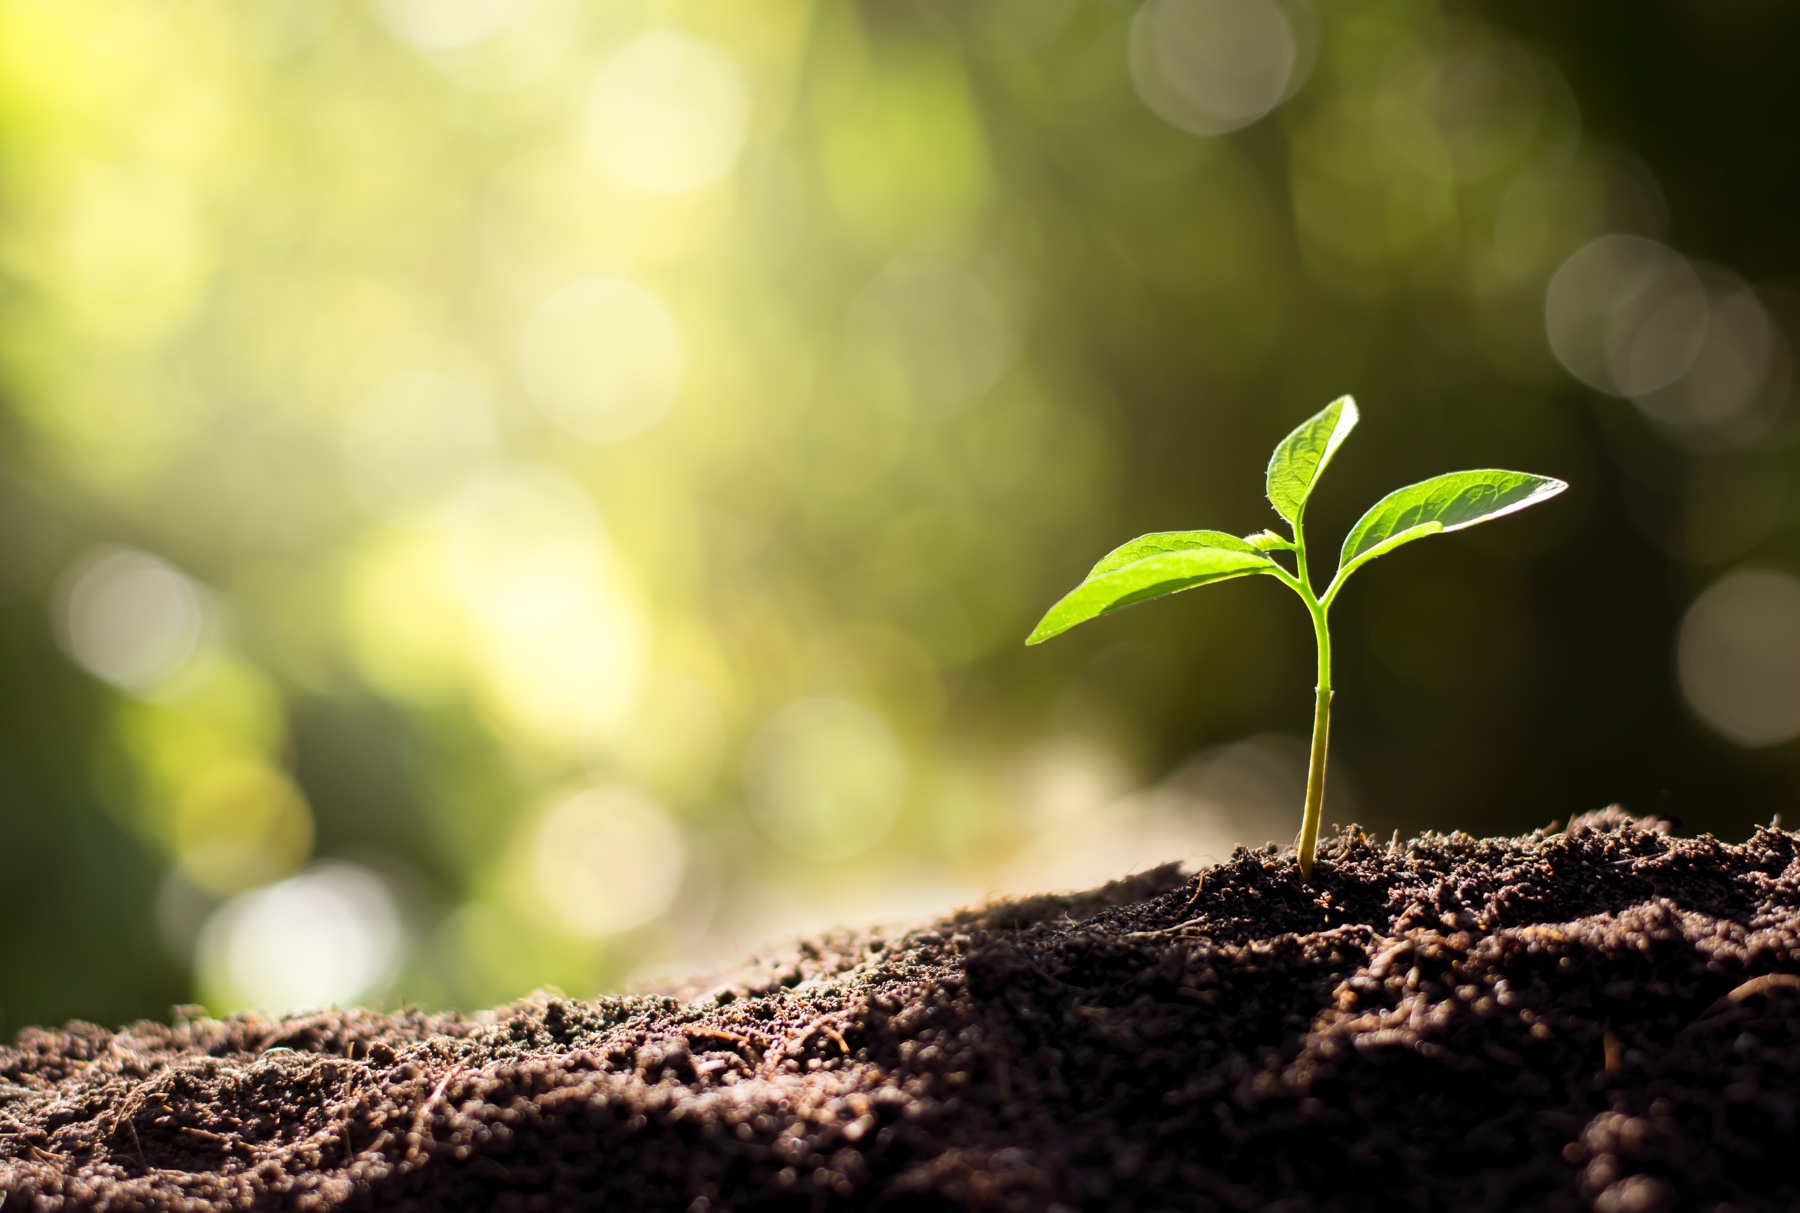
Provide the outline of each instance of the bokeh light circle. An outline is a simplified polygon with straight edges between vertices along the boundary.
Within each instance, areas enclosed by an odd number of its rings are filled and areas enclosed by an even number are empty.
[[[448,552],[454,585],[473,610],[468,657],[488,719],[516,738],[575,755],[595,736],[607,734],[625,718],[640,692],[649,648],[648,623],[631,592],[628,568],[614,563],[601,517],[583,487],[565,473],[542,465],[515,464],[494,472],[449,525]]]
[[[730,171],[741,155],[749,125],[750,101],[739,69],[728,52],[710,42],[666,28],[645,33],[619,49],[600,69],[590,95],[587,116],[589,138],[606,172],[621,182],[655,194],[681,194],[712,182]]]
[[[585,758],[594,772],[617,772],[671,804],[692,804],[711,788],[725,754],[728,730],[716,697],[698,680],[666,669],[648,672],[639,698],[618,728],[586,737]]]
[[[283,882],[235,897],[219,909],[203,928],[198,946],[198,974],[210,997],[231,1007],[281,1011],[352,1004],[379,991],[396,974],[406,941],[399,904],[383,879],[363,866],[336,861],[321,863]]]
[[[633,284],[616,279],[596,278],[579,281],[550,296],[527,321],[520,343],[520,367],[528,395],[548,420],[570,434],[595,443],[617,442],[658,425],[672,407],[681,383],[684,359],[681,339],[667,310],[655,296]]]
[[[1298,57],[1294,29],[1276,0],[1148,0],[1135,16],[1130,30],[1129,63],[1132,81],[1144,102],[1164,120],[1195,135],[1219,135],[1252,124],[1274,109],[1286,97]]]
[[[816,697],[794,702],[771,717],[753,738],[746,756],[746,793],[753,818],[776,843],[799,855],[822,862],[843,859],[865,852],[886,837],[897,820],[905,794],[906,764],[883,719],[856,703],[833,697]]]
[[[1746,748],[1773,745],[1800,736],[1800,578],[1774,569],[1746,569],[1730,573],[1706,590],[1689,608],[1681,625],[1676,656],[1681,687],[1692,708],[1714,731]]]
[[[1706,337],[1709,303],[1698,274],[1684,257],[1660,243],[1638,236],[1614,234],[1600,237],[1575,252],[1557,269],[1548,286],[1545,305],[1546,328],[1553,353],[1572,374],[1597,390],[1615,396],[1642,396],[1674,382],[1692,367]]]
[[[1687,373],[1658,390],[1633,396],[1637,407],[1683,445],[1711,449],[1744,444],[1764,434],[1778,418],[1786,401],[1791,364],[1785,339],[1755,290],[1716,269],[1708,273],[1709,312],[1703,340]]]
[[[1414,169],[1445,184],[1528,180],[1534,161],[1541,169],[1566,163],[1579,137],[1579,111],[1572,91],[1562,73],[1518,43],[1477,22],[1453,18],[1429,23],[1405,38],[1388,63],[1372,110],[1389,146]]]
[[[200,592],[184,574],[156,556],[132,549],[105,549],[78,561],[65,578],[58,616],[58,636],[67,654],[91,674],[126,690],[144,691],[172,677],[188,663],[199,643],[204,625]]]
[[[200,888],[222,895],[240,892],[289,874],[308,858],[315,834],[312,814],[303,792],[287,775],[260,762],[237,760],[220,764],[198,776],[179,794],[173,807],[173,840],[176,859],[185,876]]]
[[[600,515],[584,488],[563,473],[546,466],[522,463],[503,467],[472,492],[450,528],[450,555],[455,584],[477,611],[495,622],[520,628],[542,625],[549,621],[589,615],[611,551]]]
[[[909,256],[890,265],[862,292],[849,309],[845,330],[851,373],[882,407],[897,414],[937,420],[960,413],[983,399],[1012,361],[1014,346],[1007,311],[995,291],[975,273],[954,263]]]
[[[538,903],[558,924],[576,935],[601,938],[645,924],[665,911],[678,893],[686,863],[686,849],[680,832],[667,811],[648,797],[626,787],[588,789],[558,803],[536,824],[531,844],[531,874]]]
[[[382,383],[347,415],[342,429],[342,449],[346,476],[353,495],[374,513],[400,524],[437,522],[458,491],[492,462],[498,447],[498,436],[491,412],[481,394],[461,379],[422,369],[396,376]]]
[[[493,38],[517,22],[532,6],[532,0],[380,0],[380,12],[384,22],[394,33],[421,50],[447,50],[469,46]]]

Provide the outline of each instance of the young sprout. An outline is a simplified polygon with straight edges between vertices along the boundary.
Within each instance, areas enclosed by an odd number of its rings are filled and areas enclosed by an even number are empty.
[[[1332,689],[1328,611],[1349,576],[1368,562],[1412,540],[1466,528],[1532,506],[1565,490],[1567,483],[1553,478],[1504,470],[1472,470],[1439,476],[1389,493],[1364,514],[1344,539],[1336,572],[1322,594],[1314,593],[1302,516],[1315,483],[1359,418],[1355,403],[1345,395],[1299,426],[1276,447],[1267,467],[1267,496],[1276,511],[1291,525],[1291,541],[1268,529],[1242,538],[1211,530],[1152,533],[1133,540],[1102,557],[1081,583],[1051,607],[1025,642],[1033,646],[1088,620],[1170,593],[1253,574],[1274,576],[1300,596],[1311,616],[1317,645],[1318,678],[1309,772],[1302,824],[1295,843],[1302,878],[1311,879],[1321,818]],[[1293,553],[1293,570],[1278,562],[1278,553]]]

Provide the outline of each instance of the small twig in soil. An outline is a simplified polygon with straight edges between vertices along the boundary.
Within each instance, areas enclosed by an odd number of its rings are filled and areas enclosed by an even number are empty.
[[[816,1032],[823,1033],[838,1046],[844,1058],[848,1059],[851,1055],[851,1051],[844,1036],[825,1019],[821,1017],[813,1021],[797,1033],[789,1036],[768,1054],[768,1059],[777,1062],[787,1057],[789,1049],[802,1044]]]
[[[16,1139],[23,1143],[26,1154],[35,1161],[66,1161],[66,1155],[44,1149],[31,1140],[29,1134],[21,1128],[0,1129],[0,1136]],[[6,1123],[16,1125],[8,1116]]]
[[[1726,996],[1729,1001],[1735,1004],[1777,988],[1800,989],[1800,976],[1786,973],[1773,973],[1761,975],[1746,981],[1735,988]]]
[[[463,1072],[464,1066],[460,1063],[445,1074],[415,1115],[409,1137],[430,1140],[429,1117],[433,1107],[439,1099],[443,1097],[451,1081]],[[410,1162],[423,1153],[416,1139],[408,1145],[404,1159]]]
[[[130,1130],[133,1141],[133,1149],[141,1165],[148,1171],[152,1169],[141,1148],[141,1141],[135,1127],[135,1119],[128,1119],[124,1122]]]
[[[1723,997],[1713,1003],[1682,1031],[1683,1035],[1707,1030],[1738,1021],[1740,1017],[1736,1012],[1739,1006],[1750,998],[1765,994],[1777,989],[1800,989],[1800,976],[1787,973],[1772,973],[1758,976],[1744,981]]]
[[[749,1048],[753,1054],[751,1064],[760,1066],[768,1046],[750,1037],[722,1029],[708,1028],[688,1028],[683,1031],[684,1036],[690,1041],[709,1038],[729,1041]]]
[[[1205,920],[1203,916],[1199,916],[1165,928],[1125,933],[1124,938],[1147,938],[1174,934],[1190,927],[1200,924]]]
[[[147,1171],[152,1170],[143,1153],[135,1125],[135,1114],[153,1095],[160,1096],[160,1090],[154,1090],[171,1071],[164,1069],[156,1072],[136,1085],[127,1097],[113,1113],[104,1138],[110,1142],[122,1123],[131,1130],[136,1156]]]
[[[242,1148],[248,1150],[248,1146],[236,1141],[228,1136],[200,1128],[196,1126],[184,1125],[178,1127],[177,1131],[214,1142],[226,1148],[235,1149]],[[127,1125],[131,1127],[134,1138],[136,1137],[135,1127],[128,1120]]]

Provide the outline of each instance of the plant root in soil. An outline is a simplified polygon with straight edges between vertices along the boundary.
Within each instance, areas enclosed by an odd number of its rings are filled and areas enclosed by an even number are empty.
[[[543,996],[477,1016],[345,1011],[293,1017],[177,1018],[174,1024],[29,1030],[0,1055],[0,1209],[223,1210],[928,1210],[1597,1210],[1609,1213],[1790,1208],[1800,1199],[1800,835],[1764,828],[1742,845],[1683,838],[1611,810],[1514,840],[1431,835],[1397,846],[1348,829],[1322,845],[1312,885],[1275,849],[1241,850],[1197,880],[1172,865],[1085,894],[996,903],[915,930],[828,936],[701,989],[583,1002]]]

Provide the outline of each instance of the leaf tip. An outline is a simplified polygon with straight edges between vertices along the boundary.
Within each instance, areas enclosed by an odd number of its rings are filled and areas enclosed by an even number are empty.
[[[1352,396],[1344,394],[1295,428],[1277,445],[1270,458],[1266,474],[1266,495],[1278,514],[1291,523],[1297,523],[1316,483],[1339,447],[1357,423],[1360,414]]]

